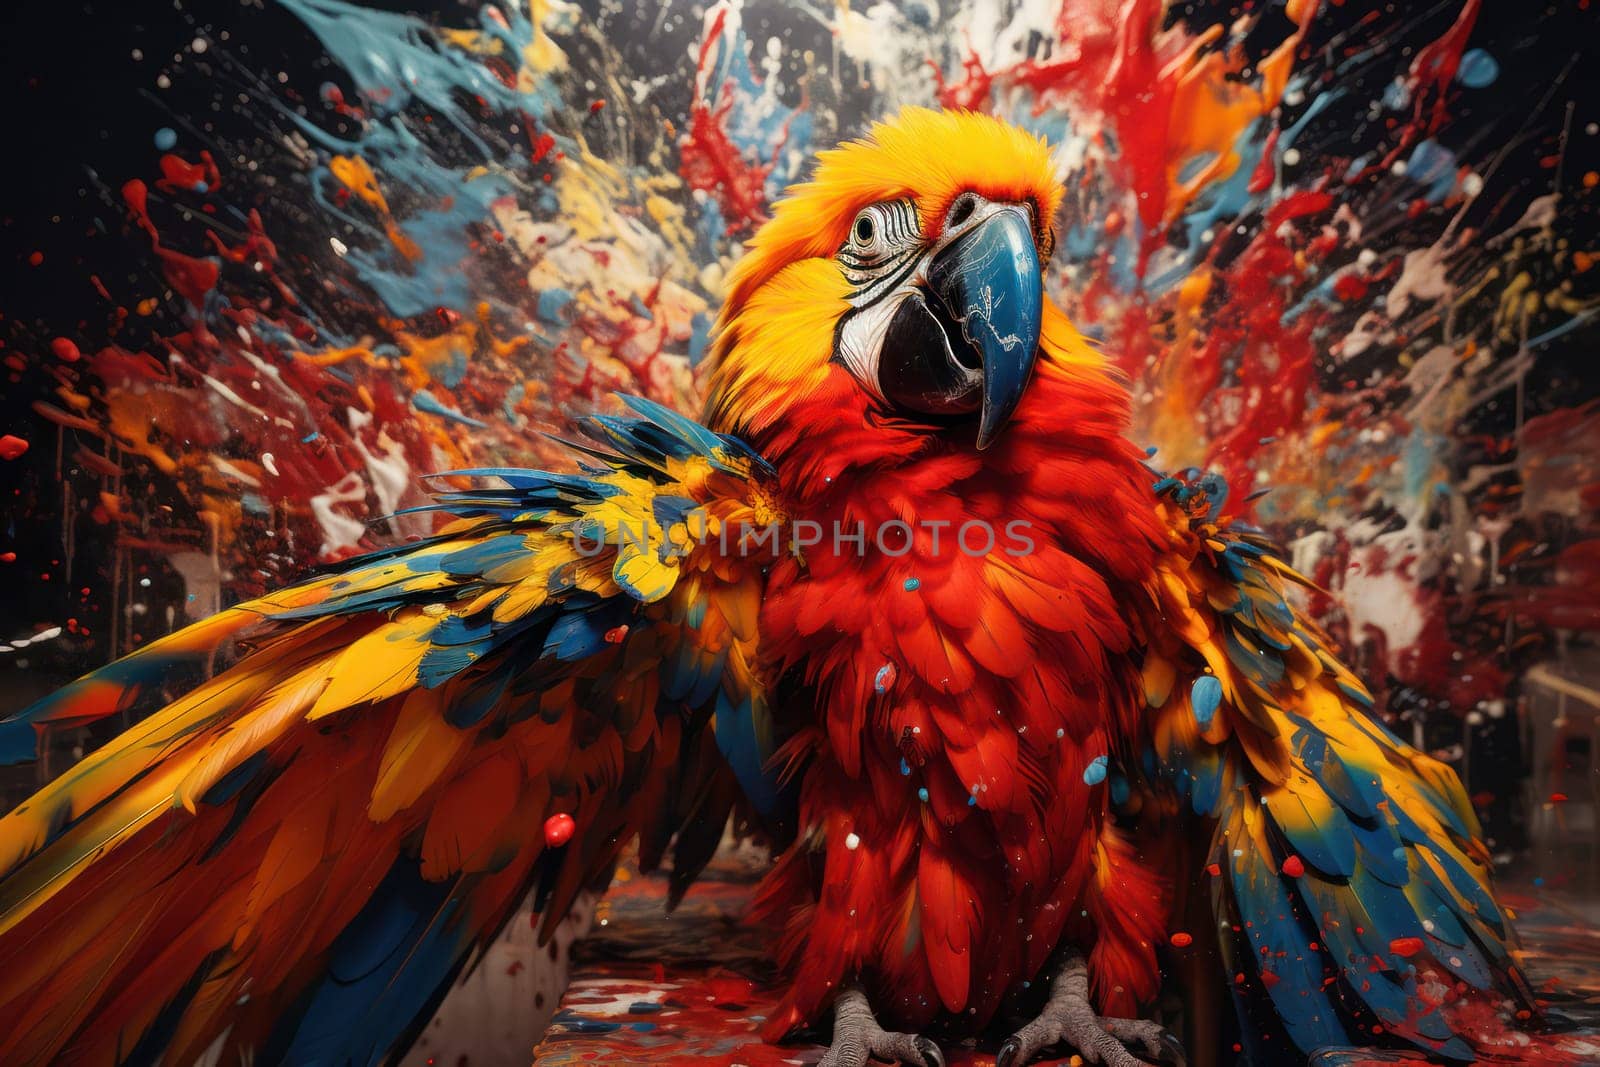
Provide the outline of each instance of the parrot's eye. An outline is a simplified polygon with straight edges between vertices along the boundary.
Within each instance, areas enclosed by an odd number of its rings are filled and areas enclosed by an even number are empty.
[[[894,200],[870,205],[860,211],[852,223],[848,238],[838,251],[838,260],[853,289],[851,300],[859,306],[872,301],[903,279],[922,250],[919,221],[915,207],[910,200]]]

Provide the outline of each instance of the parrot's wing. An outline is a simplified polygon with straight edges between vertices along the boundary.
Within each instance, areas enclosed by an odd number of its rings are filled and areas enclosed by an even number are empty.
[[[1160,568],[1153,590],[1163,629],[1152,637],[1143,673],[1153,735],[1144,773],[1170,786],[1181,811],[1215,821],[1208,858],[1214,918],[1220,925],[1220,947],[1242,1008],[1246,1041],[1261,1033],[1282,1032],[1301,1049],[1368,1043],[1384,1032],[1445,1055],[1472,1057],[1439,1006],[1454,983],[1515,996],[1531,1008],[1531,993],[1513,958],[1513,932],[1490,887],[1490,860],[1464,790],[1454,772],[1398,738],[1372,715],[1368,691],[1334,655],[1325,636],[1286,596],[1289,587],[1310,584],[1277,557],[1259,533],[1216,517],[1225,488],[1204,477],[1198,485],[1167,478],[1156,485],[1179,545]]]
[[[458,518],[435,537],[351,561],[329,574],[207,619],[73,685],[2,726],[29,738],[38,724],[87,722],[112,712],[186,661],[211,657],[233,637],[249,642],[241,657],[90,755],[0,822],[0,1063],[149,1062],[192,1063],[216,1041],[261,1063],[374,1063],[397,1054],[459,973],[535,887],[547,927],[560,920],[579,891],[608,880],[619,851],[638,833],[647,863],[678,833],[677,875],[691,878],[716,844],[741,781],[757,808],[777,802],[765,765],[774,746],[752,667],[761,572],[718,547],[717,533],[748,516],[771,470],[746,447],[650,403],[628,400],[638,418],[592,418],[583,475],[491,470],[507,487],[445,492],[434,506]]]

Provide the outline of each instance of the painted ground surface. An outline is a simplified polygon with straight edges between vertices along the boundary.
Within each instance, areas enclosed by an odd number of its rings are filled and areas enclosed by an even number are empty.
[[[756,1035],[765,1012],[774,1007],[781,993],[758,932],[738,923],[760,865],[725,852],[671,919],[662,919],[665,879],[631,877],[615,885],[598,914],[606,921],[580,946],[574,959],[571,985],[532,1061],[539,1067],[591,1064],[744,1064],[754,1067],[816,1063],[823,1051],[819,1045],[765,1046]],[[1568,891],[1546,889],[1518,876],[1507,887],[1506,899],[1517,909],[1533,982],[1580,1029],[1566,1035],[1540,1035],[1521,1045],[1513,1035],[1501,1059],[1485,1062],[1575,1064],[1600,1059],[1600,909]],[[968,1045],[944,1045],[950,1064],[993,1067],[992,1045],[981,1051]],[[1312,1062],[1318,1067],[1344,1067],[1383,1062],[1425,1062],[1422,1058],[1381,1060],[1364,1054],[1326,1054]],[[440,1048],[438,1063],[452,1063],[448,1048]]]

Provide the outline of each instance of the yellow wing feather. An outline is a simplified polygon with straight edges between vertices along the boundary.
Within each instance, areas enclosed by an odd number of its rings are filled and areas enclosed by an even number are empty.
[[[1514,937],[1492,891],[1489,858],[1461,784],[1450,769],[1396,737],[1376,718],[1367,689],[1336,657],[1325,634],[1292,602],[1291,589],[1310,585],[1276,556],[1263,537],[1218,515],[1219,481],[1205,476],[1192,482],[1170,477],[1157,483],[1158,508],[1174,533],[1174,548],[1150,584],[1154,601],[1143,676],[1151,717],[1147,778],[1168,803],[1152,811],[1210,823],[1213,902],[1221,922],[1220,949],[1230,973],[1243,972],[1255,982],[1240,988],[1268,998],[1289,1039],[1307,1053],[1319,1046],[1349,1044],[1353,1032],[1374,1027],[1432,1053],[1471,1056],[1438,1007],[1417,993],[1422,970],[1489,994],[1532,999],[1513,957]]]
[[[0,1062],[117,1061],[161,1017],[170,1050],[193,1056],[221,1036],[238,1053],[268,1045],[293,1060],[317,1015],[290,1017],[343,987],[318,983],[348,948],[351,926],[400,877],[414,886],[395,900],[421,899],[451,921],[420,924],[417,944],[392,958],[431,995],[487,940],[531,886],[543,887],[548,920],[558,919],[579,889],[608,873],[620,848],[637,832],[664,841],[688,819],[725,820],[731,797],[707,806],[704,795],[728,770],[686,781],[684,748],[716,754],[715,742],[661,672],[670,661],[693,667],[676,683],[703,699],[728,687],[746,693],[759,684],[745,659],[722,680],[729,625],[753,643],[759,583],[739,562],[694,560],[712,523],[752,511],[764,468],[746,449],[639,400],[640,420],[598,420],[586,430],[610,447],[604,467],[583,476],[504,471],[509,488],[472,487],[441,495],[439,507],[464,516],[431,539],[372,557],[231,610],[163,640],[0,728],[11,732],[103,717],[153,689],[172,664],[216,662],[222,669],[83,760],[0,824]],[[354,1009],[374,1012],[363,1029],[347,1019],[312,1034],[318,1041],[397,1040],[423,1000],[390,1006],[408,984],[392,975]],[[570,845],[551,851],[539,828],[556,811],[573,815],[578,829]],[[450,939],[438,954],[425,947],[432,936]],[[687,597],[724,605],[700,613]]]

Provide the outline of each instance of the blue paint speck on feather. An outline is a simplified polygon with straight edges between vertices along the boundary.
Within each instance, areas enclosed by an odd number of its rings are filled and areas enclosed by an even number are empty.
[[[1194,682],[1191,691],[1191,703],[1194,715],[1198,723],[1203,727],[1209,726],[1221,701],[1222,689],[1220,682],[1214,675],[1203,675]]]
[[[896,670],[893,664],[886,663],[877,670],[874,681],[874,688],[876,693],[881,694],[885,693],[894,682]]]
[[[1094,758],[1084,769],[1083,778],[1084,782],[1089,785],[1097,785],[1106,780],[1109,762],[1107,755],[1101,755]]]

